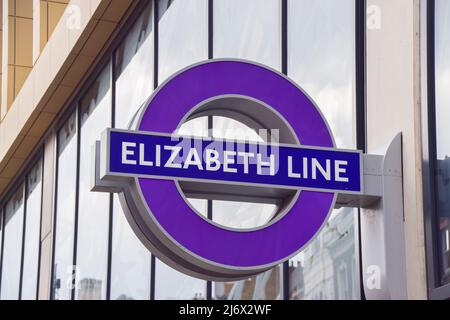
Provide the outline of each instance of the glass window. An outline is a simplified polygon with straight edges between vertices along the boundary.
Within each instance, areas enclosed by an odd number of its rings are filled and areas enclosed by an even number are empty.
[[[244,1],[240,0],[214,0],[214,58],[238,58],[256,61],[276,69],[281,69],[281,1],[277,0],[248,0]]]
[[[77,159],[77,116],[75,111],[64,125],[58,132],[58,145],[57,178],[55,228],[53,272],[52,281],[52,299],[59,300],[70,300],[71,298],[74,267],[73,266],[74,230],[76,195]]]
[[[1,300],[19,300],[19,290],[21,265],[24,213],[24,188],[22,185],[16,192],[6,205],[4,217],[4,229],[3,260],[0,296]]]
[[[288,63],[289,77],[298,83],[314,100],[327,118],[335,137],[337,148],[355,148],[355,119],[354,115],[355,79],[354,0],[335,1],[331,0],[310,1],[306,0],[289,0],[288,5]],[[289,262],[290,299],[359,299],[358,282],[359,276],[355,273],[354,210],[350,209],[336,210],[319,236],[301,253]]]
[[[79,178],[78,221],[76,273],[76,300],[98,300],[106,298],[107,271],[110,205],[110,194],[91,192],[92,147],[106,128],[111,126],[111,94],[110,85],[111,66],[109,63],[95,82],[91,84],[90,89],[81,102],[80,119],[80,143]]]
[[[251,60],[279,70],[281,69],[281,1],[275,0],[250,0],[246,1],[234,0],[215,0],[214,5],[214,58],[234,58]],[[213,283],[213,299],[282,299],[282,268],[278,267],[265,273],[244,281],[229,283]],[[249,228],[263,226],[272,219],[277,210],[277,206],[270,204],[249,203],[228,201],[211,201],[212,220],[229,227],[242,228]],[[241,123],[229,118],[213,116],[213,136],[217,138],[240,139],[244,132],[247,141],[262,141],[261,137],[255,131]]]
[[[156,260],[155,273],[155,300],[206,300],[206,282],[183,274],[175,270],[158,260]]]
[[[282,267],[279,266],[269,271],[242,281],[228,283],[218,282],[213,283],[213,298],[219,300],[279,300],[283,298],[282,293]]]
[[[174,73],[185,67],[200,61],[206,60],[208,53],[208,11],[207,0],[159,0],[159,38],[159,70],[159,83],[163,82]]]
[[[22,287],[21,296],[21,300],[33,300],[37,299],[38,269],[40,246],[41,207],[42,193],[42,163],[40,160],[27,176],[26,183],[27,184],[26,193],[25,233],[23,261]]]
[[[132,121],[136,118],[138,110],[152,93],[154,84],[153,79],[154,65],[153,54],[154,47],[153,40],[153,16],[152,3],[149,3],[123,42],[116,51],[116,97],[115,124],[117,128],[125,129],[129,128]],[[146,300],[150,299],[151,254],[139,240],[128,223],[121,207],[118,195],[114,195],[113,212],[112,251],[111,282],[111,299],[129,300],[133,299]]]
[[[154,45],[153,22],[153,7],[151,2],[144,10],[124,40],[115,52],[115,71],[116,77],[115,82],[116,98],[115,123],[117,128],[128,128],[130,124],[130,120],[134,119],[139,109],[150,96],[152,94],[154,85]]]
[[[326,0],[311,1],[307,0],[289,0],[288,5],[288,75],[298,83],[313,99],[318,105],[330,125],[338,147],[343,148],[355,148],[355,128],[356,124],[354,120],[355,101],[355,43],[354,0],[344,0],[340,1]]]
[[[437,157],[436,170],[436,179],[438,195],[437,200],[438,222],[438,233],[440,264],[439,268],[440,272],[439,282],[443,285],[450,283],[450,190],[449,186],[450,172],[450,138],[448,132],[448,120],[450,116],[450,43],[449,39],[450,35],[450,1],[436,0],[435,19],[435,75],[436,97],[436,153]]]
[[[208,58],[208,0],[159,0],[158,24],[159,28],[159,49],[158,82],[161,83],[173,74],[185,67]],[[193,278],[180,273],[167,266],[158,260],[156,260],[155,267],[155,299],[206,299],[206,281]],[[205,207],[199,204],[199,208]],[[182,134],[190,134],[186,132]]]

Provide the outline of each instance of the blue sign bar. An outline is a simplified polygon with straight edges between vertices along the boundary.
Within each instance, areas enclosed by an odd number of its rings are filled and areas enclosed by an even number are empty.
[[[269,144],[179,136],[174,136],[152,133],[131,131],[109,130],[108,135],[109,146],[107,156],[109,168],[107,174],[111,175],[154,178],[161,179],[195,180],[209,182],[258,185],[292,189],[306,189],[322,191],[342,191],[356,193],[362,193],[361,170],[361,153],[357,151],[348,151],[332,149],[320,149],[290,145]]]

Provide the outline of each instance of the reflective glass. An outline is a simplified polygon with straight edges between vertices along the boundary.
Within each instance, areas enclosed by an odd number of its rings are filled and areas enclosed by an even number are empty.
[[[58,140],[57,183],[55,225],[55,242],[53,267],[52,292],[52,299],[59,300],[71,300],[73,276],[74,223],[75,214],[76,194],[77,158],[77,116],[75,111],[62,127],[58,133]]]
[[[213,221],[224,226],[237,229],[250,229],[263,226],[271,220],[277,208],[277,206],[273,204],[259,204],[247,202],[221,201],[214,200],[212,205],[213,207]]]
[[[282,299],[282,272],[281,265],[269,271],[250,278],[243,281],[225,283],[221,282],[217,282],[213,283],[213,298],[219,300],[278,300]]]
[[[109,63],[95,82],[91,84],[90,89],[81,102],[80,119],[81,123],[80,136],[80,153],[78,215],[76,282],[76,300],[98,300],[106,298],[107,267],[108,259],[109,220],[110,212],[110,195],[105,193],[91,192],[92,156],[92,147],[106,128],[111,126],[111,96],[110,83],[111,67]]]
[[[176,271],[160,261],[156,259],[156,265],[155,270],[156,274],[155,279],[155,300],[206,300],[206,282],[186,275]]]
[[[159,50],[158,81],[160,84],[173,74],[190,65],[208,58],[208,0],[159,0],[158,24],[159,28]],[[206,299],[206,282],[202,280],[196,279],[180,273],[165,265],[157,259],[155,265],[155,299]],[[204,123],[199,125],[201,129],[195,129],[195,124],[193,130],[204,130]],[[200,204],[198,208],[206,207]],[[185,130],[183,134],[190,134]],[[205,214],[205,212],[199,212]]]
[[[214,58],[237,58],[251,60],[261,63],[276,69],[281,69],[281,1],[277,0],[214,0]]]
[[[207,59],[208,51],[208,4],[207,0],[159,0],[159,7],[159,83],[163,82],[174,73],[190,65]]]
[[[41,213],[42,185],[42,163],[40,160],[37,165],[30,172],[27,177],[26,212],[25,240],[24,244],[22,285],[21,300],[35,300],[37,297],[38,271],[40,240]]]
[[[116,128],[127,129],[136,117],[140,108],[153,91],[153,73],[154,67],[153,52],[154,48],[153,39],[153,14],[151,1],[144,10],[122,43],[116,51],[116,97],[115,124]],[[150,299],[151,254],[138,239],[128,223],[121,207],[118,195],[114,195],[113,212],[111,287],[111,299],[129,300],[133,299],[146,300]]]
[[[289,77],[295,80],[317,104],[327,120],[334,135],[338,148],[355,148],[355,128],[356,124],[354,120],[355,101],[355,43],[354,0],[344,0],[340,1],[328,0],[289,0],[288,5],[288,69]]]
[[[354,1],[350,0],[289,0],[288,5],[288,69],[289,77],[296,81],[317,104],[327,119],[339,148],[355,148],[355,119],[354,115],[355,79]],[[333,213],[327,224],[309,246],[289,263],[290,299],[359,299],[358,283],[360,278],[356,272],[355,249],[354,210],[344,209]]]
[[[438,219],[438,247],[440,259],[440,276],[439,280],[442,285],[450,283],[450,190],[449,186],[450,172],[450,136],[448,133],[448,120],[450,116],[450,43],[449,39],[450,35],[450,2],[446,0],[436,0],[435,27],[435,41],[436,49],[435,61],[436,101],[436,133],[437,161],[436,176],[438,199],[437,203]]]
[[[154,44],[152,3],[149,3],[128,33],[128,34],[116,51],[115,55],[116,59],[115,71],[116,77],[115,81],[116,99],[115,121],[116,127],[126,129],[129,125],[139,109],[150,96],[153,92],[154,64]]]
[[[6,205],[5,212],[3,254],[0,297],[1,300],[18,300],[19,296],[19,291],[22,248],[24,214],[24,189],[22,185],[12,197]]]

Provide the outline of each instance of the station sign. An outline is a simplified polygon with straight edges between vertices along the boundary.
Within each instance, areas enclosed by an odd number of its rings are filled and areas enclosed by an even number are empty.
[[[242,279],[268,270],[296,255],[316,237],[329,218],[339,193],[363,194],[362,155],[360,151],[336,149],[333,135],[324,116],[310,97],[295,83],[284,75],[265,66],[242,60],[208,60],[188,67],[172,76],[155,91],[140,113],[136,126],[127,130],[108,129],[102,136],[96,150],[95,191],[118,192],[125,214],[133,230],[145,246],[163,262],[184,273],[207,280],[224,281]],[[235,229],[217,224],[192,207],[182,187],[187,182],[190,187],[204,190],[205,194],[226,195],[231,191],[238,192],[240,197],[253,196],[258,193],[284,196],[278,205],[278,212],[263,226],[250,229]],[[261,142],[177,135],[177,131],[187,120],[207,114],[243,117],[261,128],[280,130],[279,139]]]

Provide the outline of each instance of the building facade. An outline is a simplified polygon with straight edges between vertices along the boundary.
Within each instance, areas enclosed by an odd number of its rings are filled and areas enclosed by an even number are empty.
[[[156,88],[173,74],[190,65],[210,59],[232,58],[250,60],[282,72],[304,89],[315,101],[329,122],[339,148],[356,149],[375,154],[401,131],[403,139],[403,190],[406,292],[408,299],[450,299],[450,262],[449,165],[450,141],[447,137],[445,124],[450,102],[450,2],[443,0],[3,0],[1,17],[2,55],[0,133],[0,299],[53,299],[57,300],[110,299],[234,299],[293,299],[365,299],[366,290],[361,252],[360,209],[336,209],[319,235],[297,256],[270,271],[242,281],[225,283],[200,280],[175,271],[154,257],[135,236],[124,215],[117,195],[91,192],[92,146],[106,128],[130,129],[141,108]],[[240,229],[262,226],[272,219],[279,204],[275,201],[253,202],[208,200],[197,197],[188,200],[199,213],[219,224]],[[233,138],[245,136],[254,141],[262,139],[250,127],[229,117],[209,115],[184,123],[177,132],[181,134]]]

